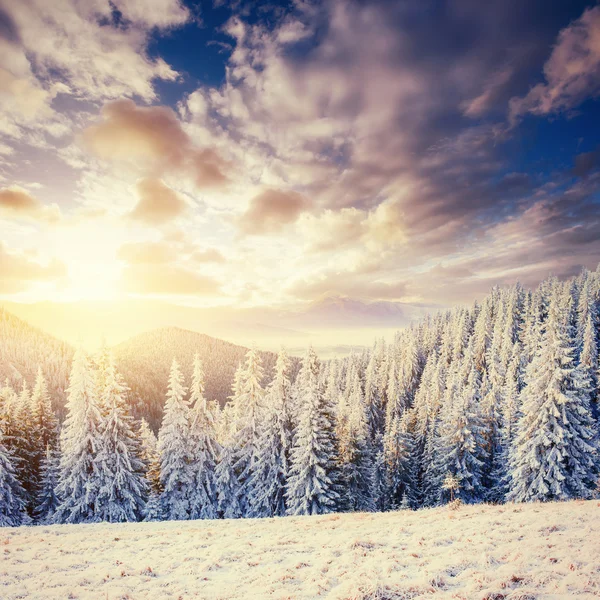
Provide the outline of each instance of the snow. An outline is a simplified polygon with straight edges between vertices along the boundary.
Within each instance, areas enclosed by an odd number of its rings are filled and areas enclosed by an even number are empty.
[[[544,504],[470,505],[385,513],[331,514],[313,517],[115,524],[62,525],[0,529],[0,597],[7,600],[19,598],[107,598],[205,598],[213,600],[267,598],[300,600],[318,598],[357,600],[427,598],[480,600],[596,598],[600,596],[600,503],[594,500]]]

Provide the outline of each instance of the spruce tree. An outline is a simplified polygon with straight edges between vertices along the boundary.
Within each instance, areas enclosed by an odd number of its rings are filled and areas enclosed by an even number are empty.
[[[190,467],[189,444],[189,406],[184,397],[186,392],[183,382],[183,377],[177,361],[173,359],[169,378],[168,391],[164,411],[163,421],[158,438],[161,466],[160,479],[163,490],[161,496],[161,509],[166,519],[177,520],[185,520],[190,518],[190,496],[193,484],[193,479]]]
[[[510,470],[511,486],[506,498],[511,501],[547,501],[591,497],[595,489],[598,471],[598,442],[587,396],[581,387],[583,372],[574,359],[576,343],[569,324],[570,298],[566,299],[561,295],[559,287],[555,281],[548,315],[541,332],[540,344],[533,360],[526,372],[525,387],[522,393],[522,415],[519,421],[517,434],[512,446],[510,456]]]
[[[346,421],[339,443],[339,457],[341,465],[344,494],[342,505],[346,511],[374,511],[373,491],[375,482],[374,474],[375,458],[370,438],[365,406],[359,377],[357,372],[354,368],[348,391],[349,395]]]
[[[327,513],[334,510],[338,497],[330,476],[335,464],[333,436],[333,421],[324,400],[324,395],[319,385],[319,377],[320,363],[313,349],[309,348],[297,380],[299,405],[301,409],[298,427],[295,435],[291,458],[291,465],[286,494],[289,515],[306,515]]]
[[[73,361],[67,397],[67,416],[61,432],[61,454],[59,483],[57,487],[57,492],[60,502],[54,516],[55,523],[77,523],[97,521],[97,501],[99,489],[99,473],[96,459],[101,446],[102,421],[96,392],[95,375],[88,357],[80,347],[76,352]]]
[[[54,521],[54,516],[59,504],[59,499],[56,492],[58,484],[60,471],[60,454],[48,444],[41,466],[40,473],[40,483],[38,488],[37,501],[35,512],[35,517],[38,522],[42,524],[50,524]]]
[[[194,358],[190,401],[191,405],[190,414],[190,444],[191,470],[193,481],[190,502],[190,515],[192,519],[212,519],[217,517],[217,501],[216,478],[215,470],[219,452],[216,435],[214,419],[204,393],[204,373],[199,355],[195,354]]]
[[[289,377],[290,361],[285,350],[282,349],[278,354],[274,378],[266,393],[262,424],[260,428],[255,466],[249,480],[250,492],[250,516],[261,517],[284,516],[287,510],[284,493],[287,482],[292,441],[292,424],[290,408],[291,386]]]
[[[261,409],[264,393],[261,383],[263,376],[262,362],[257,349],[251,348],[246,355],[246,362],[242,377],[240,393],[238,400],[239,406],[243,407],[244,413],[239,418],[237,429],[234,436],[234,466],[237,480],[240,486],[240,495],[239,500],[243,515],[248,515],[251,509],[249,497],[250,493],[250,487],[249,480],[254,469],[257,456],[257,448],[261,415]]]
[[[97,520],[112,522],[123,522],[136,521],[143,517],[147,492],[147,483],[143,475],[144,466],[140,458],[140,443],[136,436],[126,399],[126,387],[116,369],[112,356],[109,354],[108,358],[99,368],[105,369],[99,380],[103,381],[101,405],[106,413],[102,423],[99,452],[96,458],[99,478],[99,488],[96,509]]]
[[[4,445],[2,433],[0,431],[0,527],[12,527],[21,525],[24,519],[25,510],[24,491],[16,476],[16,470],[12,461],[12,457],[8,448]]]
[[[242,493],[241,487],[237,478],[235,470],[235,455],[231,439],[228,439],[221,447],[219,460],[216,469],[217,507],[219,516],[226,519],[235,518],[240,518],[243,516],[242,505],[240,500]]]

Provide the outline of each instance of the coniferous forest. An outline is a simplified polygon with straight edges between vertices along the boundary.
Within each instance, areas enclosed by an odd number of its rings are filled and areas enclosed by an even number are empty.
[[[203,364],[198,355],[185,370],[173,359],[165,392],[164,414],[158,431],[132,416],[128,387],[107,347],[91,356],[79,348],[73,357],[66,395],[66,417],[59,423],[42,365],[27,365],[37,371],[34,387],[15,389],[7,382],[0,390],[0,525],[204,519],[318,514],[339,511],[381,511],[430,507],[457,500],[467,503],[550,501],[595,497],[599,474],[599,409],[600,273],[599,269],[563,282],[551,277],[533,291],[519,286],[493,289],[483,301],[432,315],[397,333],[393,342],[377,341],[371,350],[325,362],[309,347],[296,376],[284,349],[278,354],[273,375],[266,384],[260,352],[251,348],[235,373],[230,399],[224,406],[206,396]]]

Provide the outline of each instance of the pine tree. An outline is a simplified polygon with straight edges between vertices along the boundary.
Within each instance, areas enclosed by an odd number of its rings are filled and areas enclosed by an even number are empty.
[[[217,505],[219,516],[226,519],[243,517],[243,513],[240,498],[242,493],[240,485],[235,472],[234,463],[235,456],[231,440],[226,440],[221,449],[219,460],[216,469]]]
[[[41,367],[38,370],[30,402],[30,410],[32,422],[32,468],[35,485],[34,495],[36,499],[39,494],[43,476],[43,465],[49,448],[55,448],[58,441],[58,422],[52,407],[45,379]]]
[[[158,449],[158,441],[156,436],[149,426],[147,421],[142,418],[140,422],[139,430],[140,450],[141,452],[140,457],[144,465],[144,473],[152,494],[160,495],[162,491],[162,486],[160,480],[160,455]]]
[[[600,374],[599,370],[598,349],[596,338],[596,326],[592,313],[588,314],[586,323],[581,342],[580,366],[582,373],[582,383],[584,387],[581,391],[589,398],[593,416],[597,419],[600,411],[598,410],[599,378]]]
[[[16,476],[16,470],[13,464],[11,454],[7,448],[3,443],[3,438],[0,431],[0,527],[9,527],[18,526],[22,524],[24,517],[25,504],[24,499],[25,494],[23,489]]]
[[[455,387],[453,392],[455,396],[450,407],[448,420],[443,424],[441,431],[439,469],[440,475],[446,476],[450,474],[460,481],[459,498],[465,502],[477,502],[483,499],[483,492],[481,483],[482,475],[482,452],[484,448],[483,434],[484,428],[478,408],[480,388],[479,373],[472,358],[472,353],[467,353],[464,366],[470,365],[470,371],[465,385],[459,385]]]
[[[107,360],[101,364],[105,372],[99,377],[103,383],[100,403],[106,413],[102,426],[99,451],[96,458],[99,480],[99,486],[96,510],[98,520],[112,522],[126,522],[139,520],[144,513],[147,483],[143,476],[144,466],[140,458],[140,445],[133,428],[133,421],[128,409],[125,396],[126,387],[116,369],[110,353]]]
[[[291,386],[289,377],[290,361],[285,350],[281,349],[278,355],[274,378],[267,391],[265,398],[265,408],[257,446],[255,468],[249,479],[250,493],[250,516],[261,517],[284,516],[287,510],[284,493],[287,482],[292,441],[292,426],[290,406]]]
[[[394,416],[385,437],[384,450],[386,473],[386,491],[387,509],[396,509],[400,507],[404,500],[411,506],[416,504],[415,457],[415,447],[413,434],[409,430],[409,413],[405,412],[401,418]]]
[[[260,355],[256,349],[252,348],[246,355],[246,364],[243,372],[240,395],[238,399],[239,405],[244,408],[244,413],[239,422],[234,438],[234,466],[237,480],[239,483],[241,492],[239,500],[243,515],[248,515],[251,509],[249,500],[250,490],[249,480],[254,469],[257,456],[257,448],[259,433],[260,414],[264,391],[260,383],[263,377],[263,372]]]
[[[164,411],[162,426],[159,432],[158,443],[161,460],[161,470],[160,477],[163,490],[161,496],[161,509],[167,519],[176,520],[185,520],[190,518],[190,496],[193,484],[193,478],[190,470],[189,441],[189,406],[184,397],[186,392],[183,382],[183,378],[177,361],[173,358],[169,379],[168,391]]]
[[[517,434],[512,447],[510,457],[511,488],[506,498],[511,501],[544,501],[591,497],[596,484],[598,469],[598,443],[587,396],[581,389],[582,370],[574,364],[575,342],[568,321],[570,298],[567,302],[561,295],[559,287],[555,282],[547,319],[543,326],[540,343],[534,358],[526,373],[526,385],[522,393],[522,416],[519,421]]]
[[[204,394],[204,374],[201,361],[197,353],[194,358],[190,401],[192,406],[190,412],[190,444],[191,470],[193,482],[190,505],[191,519],[212,519],[217,517],[217,496],[215,471],[219,452],[218,445],[216,441],[215,422]]]
[[[500,417],[499,431],[500,443],[495,470],[493,472],[493,486],[488,495],[488,500],[495,502],[502,502],[507,494],[510,481],[508,466],[509,462],[510,450],[515,438],[520,411],[520,393],[522,388],[521,373],[522,350],[521,345],[518,341],[514,343],[512,357],[507,370],[503,394],[504,401]]]
[[[364,401],[359,377],[357,371],[353,369],[348,391],[348,410],[344,428],[339,439],[339,457],[342,467],[342,477],[344,488],[344,496],[341,503],[346,510],[353,511],[374,511],[374,504],[372,494],[375,482],[374,475],[374,457],[371,445]]]
[[[14,446],[12,450],[13,461],[17,469],[17,476],[24,490],[26,506],[29,516],[33,513],[35,505],[35,497],[38,485],[39,471],[36,428],[33,417],[30,391],[25,380],[23,380],[21,392],[16,400],[14,411],[15,430],[17,435],[14,439]]]
[[[96,513],[99,488],[99,476],[96,458],[100,449],[102,424],[95,384],[95,376],[88,357],[81,348],[76,351],[73,361],[68,391],[67,404],[68,415],[63,425],[61,436],[61,449],[60,474],[57,492],[60,502],[54,517],[55,522],[64,523],[92,522],[99,520]]]
[[[44,524],[51,524],[54,519],[54,515],[59,505],[59,499],[56,493],[59,479],[60,469],[60,457],[59,453],[48,445],[41,466],[40,484],[38,490],[35,516],[38,522]]]
[[[333,421],[324,400],[324,395],[319,386],[319,377],[320,363],[313,349],[309,348],[297,380],[299,404],[301,408],[300,419],[295,436],[291,457],[291,465],[286,494],[289,515],[306,515],[327,513],[335,509],[338,496],[334,489],[330,474],[334,467]]]

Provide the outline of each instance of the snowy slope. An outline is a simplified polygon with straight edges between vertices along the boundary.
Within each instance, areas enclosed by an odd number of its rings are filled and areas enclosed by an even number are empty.
[[[109,524],[0,529],[0,597],[4,599],[27,598],[91,598],[114,599],[175,598],[240,599],[269,598],[301,600],[311,598],[392,600],[417,598],[559,600],[600,596],[600,510],[598,501],[564,503],[493,506],[478,505],[378,514],[367,513],[261,520],[171,522],[113,525]]]

